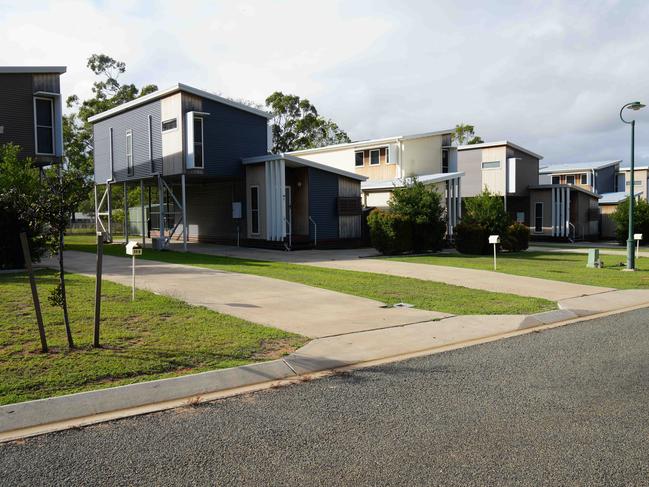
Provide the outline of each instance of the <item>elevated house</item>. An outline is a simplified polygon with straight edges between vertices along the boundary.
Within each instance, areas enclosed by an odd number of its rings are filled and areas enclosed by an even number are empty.
[[[463,173],[457,169],[457,149],[451,145],[452,129],[432,132],[372,139],[291,152],[293,156],[306,158],[331,167],[352,172],[367,179],[360,184],[365,208],[378,207],[387,207],[393,188],[403,186],[411,178],[416,178],[423,183],[434,187],[442,194],[448,215],[448,234],[452,236],[453,228],[461,216],[461,181]]]
[[[173,239],[181,240],[185,249],[188,241],[235,243],[291,249],[298,245],[352,245],[361,238],[361,207],[360,186],[364,176],[303,158],[282,154],[270,154],[269,149],[272,145],[268,123],[269,113],[183,84],[178,84],[131,101],[90,118],[93,124],[94,142],[97,229],[111,234],[111,186],[117,184],[125,188],[138,184],[141,189],[140,219],[149,226],[140,233],[154,237],[154,247],[163,248]]]
[[[0,145],[11,143],[18,145],[21,149],[19,156],[23,158],[31,158],[35,164],[41,167],[60,162],[63,156],[62,103],[60,85],[60,76],[67,71],[64,66],[0,66]]]
[[[541,182],[548,184],[566,184],[582,188],[596,194],[603,194],[617,191],[618,183],[617,181],[621,160],[609,160],[607,161],[583,162],[553,164],[544,166],[539,171]]]

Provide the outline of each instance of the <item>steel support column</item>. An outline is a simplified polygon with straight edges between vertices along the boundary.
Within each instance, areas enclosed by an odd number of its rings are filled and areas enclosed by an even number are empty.
[[[187,250],[188,230],[187,216],[186,205],[186,178],[185,174],[181,174],[181,192],[182,212],[183,234],[183,249],[186,253]]]

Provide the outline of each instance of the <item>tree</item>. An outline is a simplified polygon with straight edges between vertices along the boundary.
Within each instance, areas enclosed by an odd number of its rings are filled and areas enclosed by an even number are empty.
[[[65,285],[63,252],[65,232],[70,222],[70,217],[82,200],[86,198],[91,186],[90,182],[81,170],[73,167],[64,167],[60,165],[47,170],[42,178],[42,182],[45,191],[40,200],[39,207],[43,220],[47,222],[50,230],[48,241],[51,252],[58,255],[59,269],[59,284],[52,292],[49,298],[51,305],[62,307],[65,328],[69,348],[75,348],[70,326]]]
[[[473,125],[466,124],[460,123],[462,124],[457,124],[452,134],[452,139],[459,145],[484,143],[483,139],[474,133],[475,129]]]
[[[38,261],[46,250],[46,229],[39,210],[38,203],[42,195],[42,187],[39,176],[39,172],[30,159],[21,160],[18,156],[21,147],[13,144],[7,144],[0,147],[0,269],[15,268],[23,268],[24,262],[18,236],[20,232],[26,232],[32,260]]]
[[[266,99],[266,104],[272,112],[273,153],[286,152],[296,150],[316,148],[332,144],[351,142],[349,136],[334,122],[319,115],[315,107],[306,99],[276,91]]]
[[[512,219],[505,210],[503,197],[497,194],[491,192],[485,187],[481,193],[473,197],[465,198],[465,208],[462,220],[463,223],[476,224],[480,225],[491,235],[497,234],[502,236],[508,226],[512,223]]]
[[[157,86],[152,84],[146,85],[139,89],[133,84],[121,84],[119,78],[127,70],[124,62],[118,61],[104,54],[93,54],[88,58],[87,67],[100,79],[94,82],[92,90],[94,97],[81,101],[77,95],[72,95],[67,98],[66,104],[72,111],[63,117],[63,134],[67,161],[70,169],[78,170],[89,179],[93,176],[92,141],[93,134],[92,124],[87,121],[92,116],[157,90]],[[94,201],[89,189],[85,199],[79,202],[79,207],[85,211],[94,211]],[[122,197],[119,193],[114,200],[114,207],[121,207]]]
[[[616,210],[611,214],[611,218],[616,225],[616,235],[617,239],[620,244],[625,244],[628,237],[628,228],[629,200],[627,197],[617,205]],[[649,202],[643,199],[636,199],[634,206],[634,233],[641,233],[645,236],[649,235]]]

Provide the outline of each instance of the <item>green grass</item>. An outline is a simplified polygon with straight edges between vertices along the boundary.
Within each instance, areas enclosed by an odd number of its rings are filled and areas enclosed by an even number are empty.
[[[72,351],[67,350],[61,309],[52,307],[48,301],[49,292],[56,284],[56,275],[50,271],[40,271],[36,276],[50,351],[46,354],[40,353],[40,345],[28,281],[25,274],[0,274],[0,404],[5,404],[149,380],[241,365],[280,357],[305,343],[306,338],[269,327],[262,326],[200,307],[190,306],[178,300],[138,290],[135,303],[130,300],[131,288],[109,282],[103,282],[102,320],[101,327],[102,349],[92,348],[94,305],[94,280],[75,274],[66,275],[72,331],[78,348]]]
[[[556,304],[547,300],[472,289],[424,280],[381,274],[322,268],[305,265],[234,258],[193,253],[185,253],[166,251],[162,252],[145,249],[141,258],[171,263],[182,264],[274,278],[374,299],[390,305],[401,302],[409,303],[421,309],[438,311],[454,314],[528,314],[557,308]],[[95,245],[83,241],[79,242],[70,238],[66,244],[66,249],[93,252],[97,251]],[[124,256],[124,247],[120,245],[106,245],[104,248],[107,255]]]
[[[516,275],[534,277],[574,283],[623,289],[640,288],[649,288],[649,258],[640,257],[637,261],[638,271],[630,273],[623,271],[619,264],[627,259],[622,255],[612,255],[600,254],[600,258],[604,263],[604,269],[586,268],[587,255],[558,252],[521,252],[509,254],[505,253],[498,255],[498,272]],[[493,266],[493,256],[475,256],[455,254],[433,254],[424,256],[416,256],[390,257],[400,261],[476,269],[492,270]]]

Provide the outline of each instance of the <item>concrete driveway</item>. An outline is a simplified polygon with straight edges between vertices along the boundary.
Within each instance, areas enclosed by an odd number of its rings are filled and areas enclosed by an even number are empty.
[[[362,331],[426,322],[450,316],[444,313],[408,308],[384,308],[382,302],[281,280],[270,278],[146,260],[137,260],[136,287],[180,299],[190,304],[204,306],[210,309],[261,324],[300,334],[311,338],[332,336]],[[131,286],[131,262],[129,258],[104,256],[103,278],[124,285]],[[95,254],[69,251],[65,253],[66,271],[93,276],[95,271]]]
[[[490,271],[405,262],[389,259],[372,259],[366,257],[377,256],[377,252],[372,248],[333,250],[310,250],[289,252],[273,250],[219,245],[190,244],[190,252],[258,260],[276,261],[339,269],[392,275],[439,282],[476,289],[523,296],[544,298],[553,301],[558,301],[612,291],[612,288],[584,285],[494,272]]]

